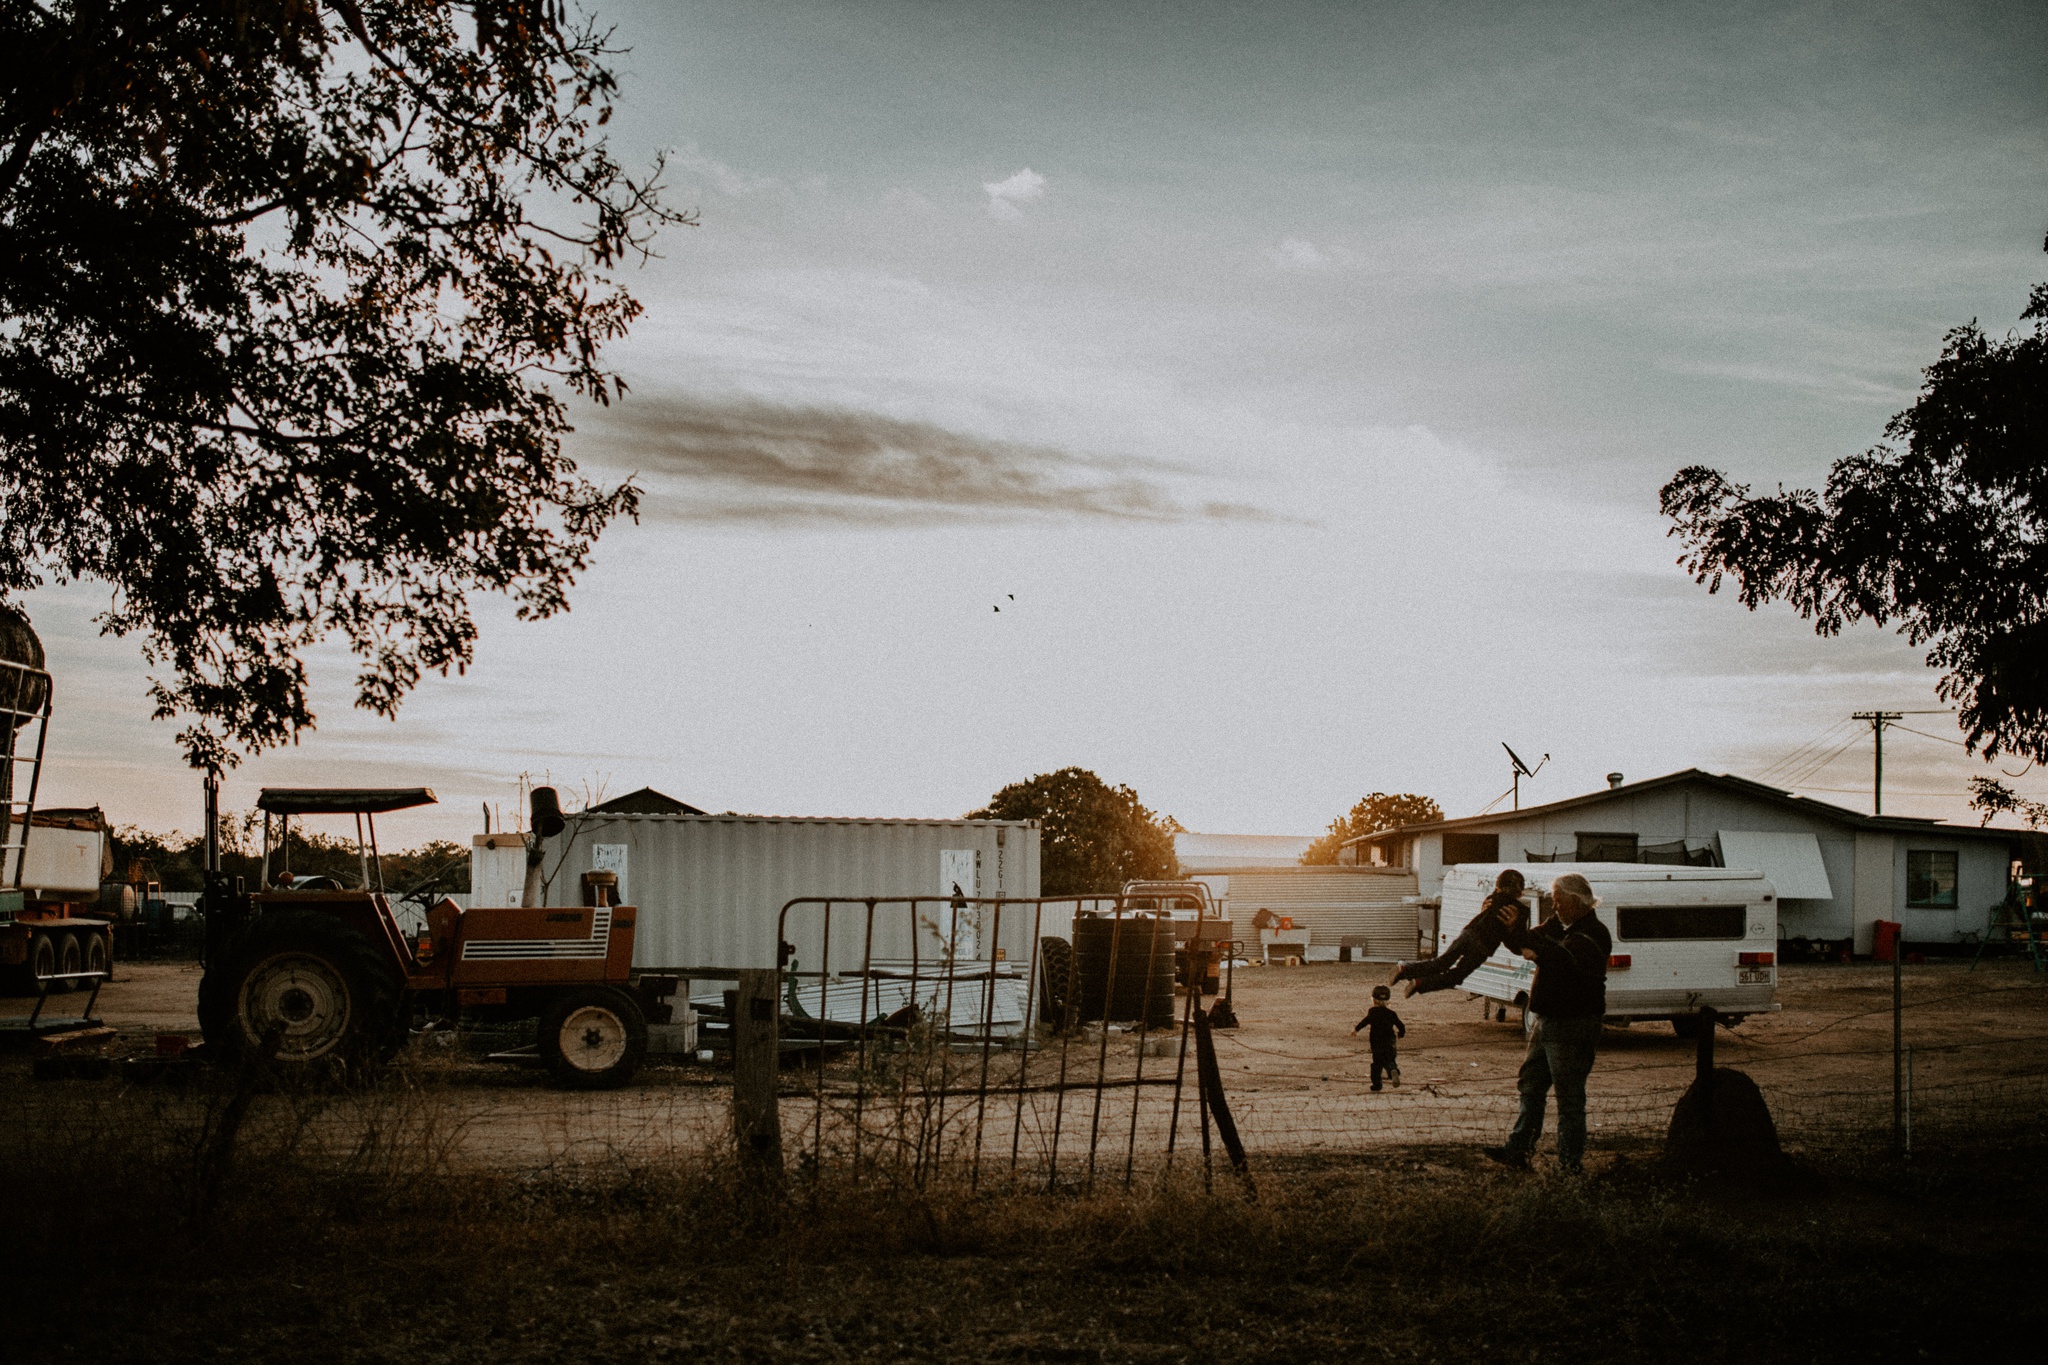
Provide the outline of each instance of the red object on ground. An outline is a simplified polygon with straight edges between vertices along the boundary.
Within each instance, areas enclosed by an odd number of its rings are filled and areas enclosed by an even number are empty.
[[[1902,927],[1899,922],[1883,920],[1874,922],[1873,960],[1887,962],[1893,961],[1899,949]]]
[[[156,1055],[160,1058],[174,1058],[182,1055],[190,1048],[191,1040],[184,1034],[157,1034],[154,1039]]]

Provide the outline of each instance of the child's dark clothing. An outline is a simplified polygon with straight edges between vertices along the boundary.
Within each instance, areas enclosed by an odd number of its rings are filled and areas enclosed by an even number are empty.
[[[1370,1088],[1375,1091],[1381,1090],[1383,1075],[1391,1075],[1398,1085],[1399,1071],[1396,1061],[1396,1038],[1405,1036],[1405,1026],[1397,1014],[1385,1005],[1376,1002],[1354,1029],[1354,1034],[1362,1029],[1367,1031],[1372,1062]]]
[[[1504,905],[1512,905],[1518,912],[1518,927],[1527,927],[1527,910],[1516,897],[1497,889],[1487,897],[1480,911],[1439,957],[1403,964],[1395,980],[1416,980],[1416,994],[1447,989],[1458,985],[1499,948],[1508,929],[1494,913]]]

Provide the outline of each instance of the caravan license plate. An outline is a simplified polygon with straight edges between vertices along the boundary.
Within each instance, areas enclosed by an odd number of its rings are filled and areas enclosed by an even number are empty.
[[[1743,985],[1770,984],[1772,980],[1772,973],[1770,968],[1749,968],[1738,970],[1738,983]]]

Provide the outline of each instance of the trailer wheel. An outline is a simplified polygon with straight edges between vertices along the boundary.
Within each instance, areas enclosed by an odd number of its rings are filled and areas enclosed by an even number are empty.
[[[200,1023],[209,1047],[232,1060],[260,1046],[273,1029],[280,1033],[277,1062],[301,1073],[318,1068],[346,1069],[387,1058],[403,1038],[398,981],[391,967],[366,937],[326,913],[304,910],[274,910],[257,918],[209,964],[200,986]]]
[[[1699,1017],[1695,1015],[1673,1016],[1670,1022],[1677,1037],[1684,1039],[1696,1039],[1699,1031]]]
[[[1044,1022],[1055,1029],[1063,1030],[1068,1024],[1069,988],[1073,972],[1073,948],[1065,938],[1045,937],[1039,943],[1040,1017]]]
[[[606,987],[592,987],[568,991],[555,999],[541,1016],[537,1049],[557,1085],[575,1089],[613,1088],[627,1084],[646,1054],[648,1037],[645,1016],[636,1002],[624,992]]]
[[[32,995],[43,989],[44,983],[58,972],[58,951],[56,943],[47,932],[37,932],[32,935],[26,958],[27,991]]]
[[[56,943],[57,975],[67,977],[82,971],[82,953],[78,938],[75,934],[67,932],[57,936]],[[72,980],[60,980],[52,983],[51,993],[66,992],[77,988],[78,983]]]
[[[99,932],[90,932],[82,937],[82,970],[89,973],[109,971],[111,956],[107,935]],[[80,983],[87,989],[98,983]]]

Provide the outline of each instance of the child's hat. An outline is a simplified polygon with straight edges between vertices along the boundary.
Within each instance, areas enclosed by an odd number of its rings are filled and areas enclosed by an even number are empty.
[[[1372,995],[1373,999],[1389,999],[1391,996],[1390,988],[1384,985],[1380,985],[1373,988]]]

